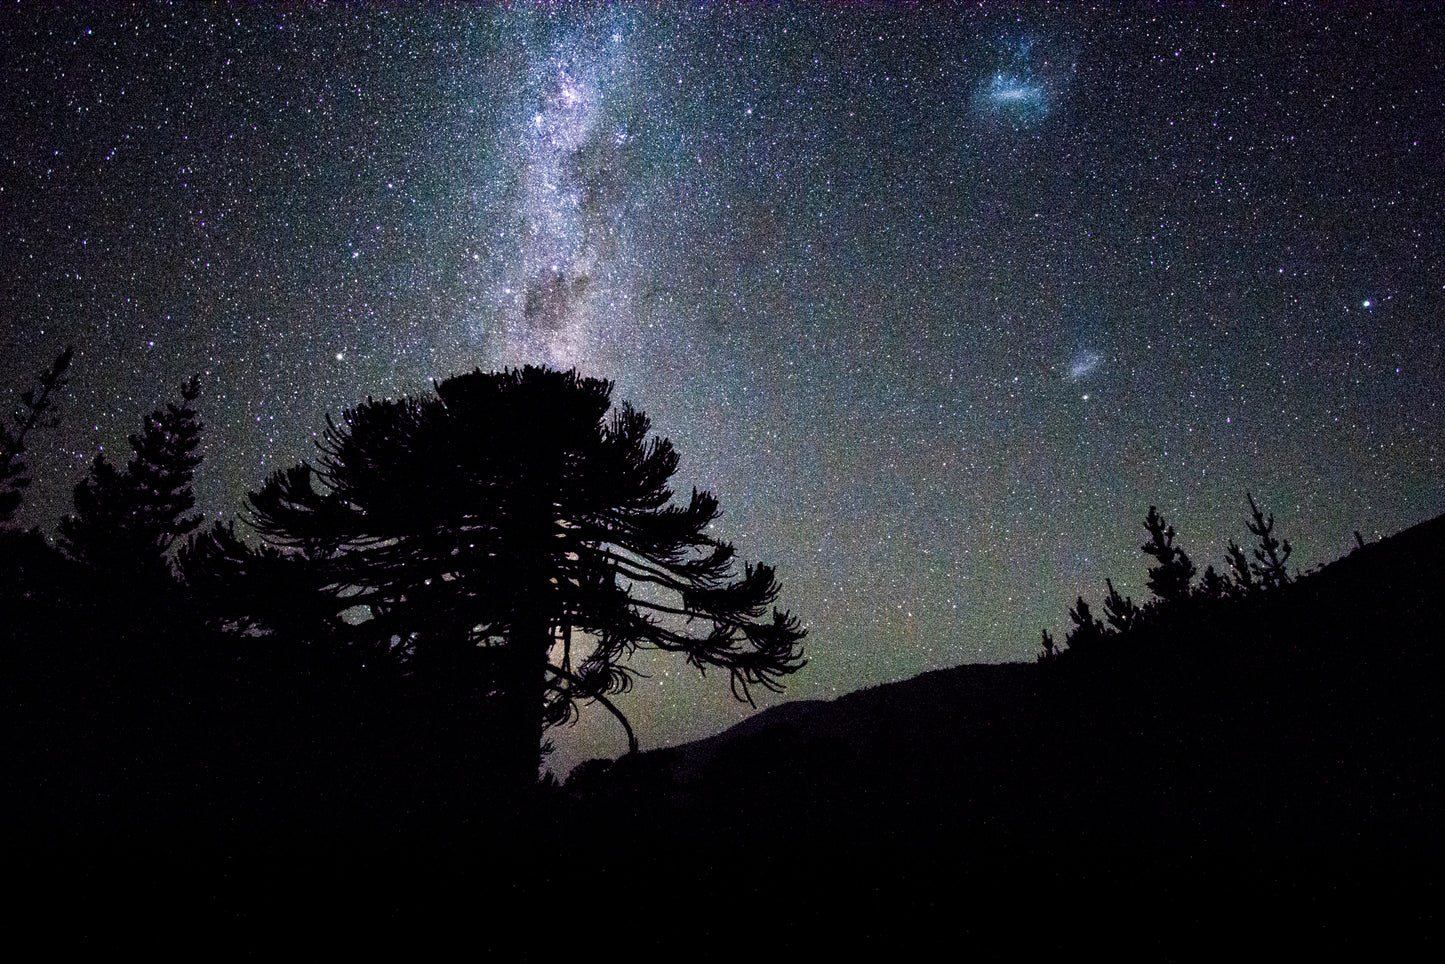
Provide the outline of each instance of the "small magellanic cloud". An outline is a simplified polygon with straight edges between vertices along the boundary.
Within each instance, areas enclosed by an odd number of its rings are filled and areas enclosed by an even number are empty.
[[[1077,353],[1069,363],[1066,379],[1069,383],[1076,383],[1086,378],[1096,371],[1104,359],[1099,352],[1085,349]]]

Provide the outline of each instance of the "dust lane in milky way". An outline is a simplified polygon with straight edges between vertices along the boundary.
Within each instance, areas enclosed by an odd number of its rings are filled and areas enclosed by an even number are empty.
[[[1104,577],[1143,597],[1142,516],[1158,504],[1202,569],[1240,537],[1247,488],[1274,512],[1304,567],[1444,510],[1445,82],[1423,39],[1442,36],[1437,15],[1372,11],[829,9],[789,6],[454,9],[5,9],[0,116],[8,152],[0,171],[0,318],[5,384],[14,387],[71,341],[80,347],[60,425],[33,446],[39,478],[26,522],[51,527],[97,450],[124,457],[124,436],[191,371],[202,371],[208,434],[198,493],[210,514],[228,518],[266,474],[307,455],[327,412],[472,368],[544,361],[611,378],[683,455],[677,486],[713,489],[741,555],[777,565],[787,606],[810,623],[809,666],[791,680],[789,698],[821,697],[959,662],[1031,658],[1041,625],[1060,630],[1075,595],[1098,596]],[[705,734],[742,716],[719,682],[657,660],[627,705],[647,746]],[[606,716],[560,736],[557,767],[620,747]]]

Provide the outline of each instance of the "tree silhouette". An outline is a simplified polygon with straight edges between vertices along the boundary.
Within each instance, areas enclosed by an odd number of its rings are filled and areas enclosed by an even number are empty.
[[[167,555],[173,544],[199,526],[200,515],[186,515],[195,505],[191,482],[201,458],[197,453],[202,426],[193,404],[199,396],[199,379],[195,375],[182,385],[180,402],[151,413],[144,421],[142,432],[128,436],[133,453],[124,471],[116,469],[102,454],[96,457],[89,477],[76,485],[74,492],[75,513],[60,521],[61,546],[67,555],[94,571],[152,578],[168,577],[171,571]]]
[[[1142,607],[1116,589],[1110,579],[1105,579],[1107,591],[1103,606],[1106,623],[1095,615],[1081,595],[1069,613],[1072,627],[1064,638],[1069,650],[1097,650],[1106,638],[1126,636],[1157,620],[1162,611],[1191,598],[1191,582],[1196,570],[1188,555],[1174,543],[1176,532],[1165,521],[1155,506],[1150,506],[1144,524],[1151,538],[1140,549],[1157,561],[1149,568],[1147,584],[1157,598]],[[1226,582],[1210,566],[1199,593],[1212,598],[1223,598]],[[1040,662],[1048,662],[1058,655],[1053,640],[1045,630],[1042,637],[1043,651],[1039,658]]]
[[[607,419],[613,384],[541,367],[494,373],[472,372],[435,385],[436,397],[367,402],[328,422],[317,467],[306,462],[276,473],[249,500],[249,521],[268,547],[251,551],[220,527],[198,540],[190,555],[203,566],[225,559],[236,574],[293,565],[316,590],[325,633],[366,662],[379,662],[455,688],[459,682],[495,707],[512,774],[521,783],[534,783],[544,729],[575,719],[580,703],[598,702],[630,728],[608,696],[630,688],[634,674],[625,663],[640,648],[680,654],[701,671],[713,666],[728,671],[735,697],[750,701],[752,685],[779,691],[782,678],[800,668],[803,630],[795,618],[770,607],[780,590],[770,566],[747,566],[735,577],[733,548],[708,532],[719,513],[713,495],[695,490],[686,506],[673,505],[668,482],[679,460],[667,439],[648,439],[649,419],[625,403]]]
[[[20,403],[11,413],[13,427],[0,420],[0,525],[12,521],[21,503],[24,490],[31,482],[23,457],[27,437],[32,430],[42,423],[45,415],[54,405],[53,395],[66,383],[66,374],[75,351],[72,345],[66,348],[38,377],[35,385],[22,393]]]
[[[1131,598],[1120,594],[1113,585],[1111,579],[1106,578],[1107,593],[1104,604],[1106,618],[1110,626],[1119,632],[1128,632],[1140,617],[1141,611]]]
[[[1164,603],[1178,602],[1189,597],[1190,583],[1196,571],[1194,565],[1185,551],[1174,544],[1175,532],[1173,527],[1167,525],[1155,506],[1150,506],[1144,525],[1151,539],[1141,547],[1142,551],[1156,559],[1156,563],[1149,568],[1147,584],[1159,600]]]
[[[1228,598],[1232,588],[1227,578],[1219,574],[1212,565],[1208,565],[1202,577],[1196,592],[1197,597],[1205,600],[1216,601]]]
[[[1037,656],[1037,661],[1042,663],[1049,662],[1055,659],[1060,655],[1060,651],[1056,647],[1056,643],[1051,635],[1046,628],[1041,630],[1041,640],[1042,652]]]
[[[1105,628],[1103,622],[1093,615],[1087,602],[1081,596],[1077,598],[1076,606],[1068,612],[1073,625],[1065,640],[1071,652],[1076,650],[1087,651],[1097,650],[1099,645],[1109,633]]]
[[[1247,493],[1252,519],[1246,523],[1249,531],[1257,537],[1259,545],[1254,551],[1255,561],[1249,565],[1259,582],[1265,589],[1273,589],[1288,584],[1291,580],[1287,570],[1287,561],[1292,551],[1289,540],[1281,542],[1273,536],[1274,518],[1272,513],[1266,518],[1251,495]]]
[[[283,551],[267,544],[253,549],[236,534],[234,522],[219,524],[181,545],[177,553],[178,570],[187,591],[210,628],[242,636],[273,635],[291,643],[300,641],[337,662],[359,665],[376,656],[360,648],[336,637],[338,632],[349,625],[338,617],[326,594],[329,579],[315,557],[302,550]]]
[[[1250,593],[1256,588],[1256,584],[1249,561],[1243,550],[1232,538],[1227,545],[1227,560],[1232,573],[1232,580],[1231,589],[1236,596]]]

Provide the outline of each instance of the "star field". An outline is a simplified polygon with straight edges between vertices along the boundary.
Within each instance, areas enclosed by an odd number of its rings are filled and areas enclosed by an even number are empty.
[[[143,415],[199,370],[207,433],[197,495],[213,518],[229,518],[268,473],[309,455],[326,413],[471,369],[540,361],[610,378],[683,456],[676,488],[711,488],[740,555],[776,565],[786,606],[809,623],[809,666],[791,679],[787,698],[819,698],[961,662],[1032,659],[1041,626],[1061,631],[1074,596],[1098,597],[1105,577],[1143,597],[1142,516],[1157,504],[1202,569],[1243,531],[1246,489],[1274,512],[1302,568],[1445,510],[1445,143],[1440,19],[1423,13],[1171,9],[1093,12],[1031,8],[818,9],[803,4],[476,9],[142,7],[57,10],[14,4],[0,14],[8,54],[0,65],[0,373],[9,392],[72,341],[79,348],[59,425],[31,445],[38,475],[25,521],[50,529],[97,451],[120,453]],[[745,715],[720,682],[658,660],[626,706],[646,747],[706,735]],[[621,748],[604,713],[558,736],[557,768]]]

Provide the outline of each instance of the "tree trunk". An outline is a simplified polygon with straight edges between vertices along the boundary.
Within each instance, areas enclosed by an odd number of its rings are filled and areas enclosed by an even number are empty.
[[[504,677],[503,712],[505,732],[502,753],[503,780],[518,797],[518,802],[525,804],[538,780],[545,694],[547,651],[551,642],[550,623],[544,612],[532,611],[518,614],[507,645],[507,665]]]
[[[553,562],[550,551],[555,526],[551,501],[542,495],[546,486],[524,484],[518,490],[531,498],[519,498],[511,520],[514,527],[507,542],[513,547],[514,566],[509,583],[512,616],[508,641],[503,689],[505,727],[504,780],[522,808],[529,807],[538,782],[547,679],[546,665],[552,641],[553,610]]]

